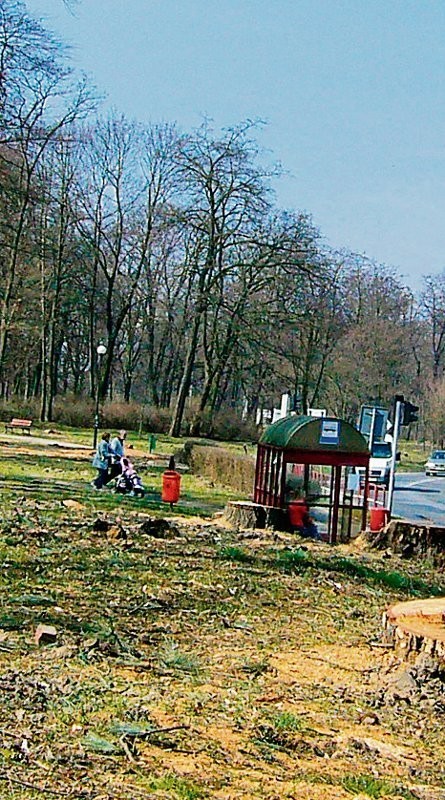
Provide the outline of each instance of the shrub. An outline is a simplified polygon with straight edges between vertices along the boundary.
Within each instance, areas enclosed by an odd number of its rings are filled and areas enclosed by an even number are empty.
[[[113,401],[100,404],[100,428],[112,430],[126,429],[136,431],[142,428],[146,432],[163,433],[168,431],[171,415],[169,409],[159,409],[142,405],[134,402]],[[54,422],[74,427],[92,426],[94,421],[95,405],[94,400],[74,395],[68,395],[56,398],[54,410]],[[38,402],[33,400],[32,407],[36,409],[33,414],[25,405],[16,403],[11,411],[5,408],[3,418],[8,419],[12,416],[25,416],[26,412],[34,417],[38,414]]]
[[[171,413],[169,409],[152,407],[135,403],[129,403],[114,401],[104,405],[102,410],[103,426],[112,429],[118,429],[122,428],[132,430],[140,430],[146,433],[167,433],[170,425]]]
[[[57,396],[54,405],[54,422],[72,427],[79,427],[92,426],[94,417],[94,403],[92,399],[88,398],[80,397],[76,395]]]
[[[222,560],[235,561],[243,563],[249,563],[254,560],[251,555],[241,548],[236,547],[232,546],[228,546],[220,548],[218,555]]]
[[[25,400],[19,397],[14,397],[2,401],[0,407],[0,417],[2,421],[8,422],[14,417],[38,420],[40,415],[40,401],[36,398],[32,398]]]
[[[215,414],[208,429],[209,434],[214,438],[229,441],[256,441],[258,438],[258,431],[256,426],[252,421],[244,420],[237,416],[234,409],[228,408],[220,411]]]
[[[252,421],[242,420],[237,411],[231,407],[225,407],[216,412],[205,411],[199,414],[199,397],[188,398],[184,415],[183,422],[184,429],[190,434],[192,426],[198,414],[200,417],[200,435],[224,441],[256,441],[258,438],[258,430],[256,426]]]
[[[137,403],[132,402],[128,403],[120,401],[105,402],[101,408],[101,424],[103,428],[114,430],[124,429],[137,430],[143,423],[143,406]]]
[[[157,408],[153,406],[144,408],[144,427],[147,432],[154,433],[168,433],[171,421],[172,411],[168,408]]]
[[[219,446],[200,445],[199,443],[186,442],[182,453],[178,456],[180,460],[184,459],[194,472],[204,476],[217,483],[234,489],[247,496],[251,496],[253,489],[255,473],[255,463],[252,457],[230,452]]]

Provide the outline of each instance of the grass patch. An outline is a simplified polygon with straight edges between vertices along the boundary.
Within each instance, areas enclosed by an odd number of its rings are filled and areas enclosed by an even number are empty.
[[[281,550],[276,553],[276,563],[280,569],[287,571],[299,571],[300,569],[303,571],[313,565],[313,560],[307,552],[298,548],[295,550]]]
[[[441,596],[445,594],[445,587],[436,583],[428,583],[423,580],[395,571],[386,571],[363,564],[353,558],[349,558],[333,556],[329,558],[317,557],[305,551],[298,549],[294,551],[279,551],[276,555],[276,562],[279,568],[291,572],[302,572],[309,569],[327,571],[385,586],[393,590],[414,595],[425,596],[430,595]]]
[[[295,548],[295,538],[283,532],[278,538],[265,532],[261,544],[226,528],[215,518],[210,525],[187,519],[191,514],[210,515],[225,504],[228,494],[198,476],[183,475],[181,500],[174,510],[176,533],[170,538],[151,537],[141,524],[150,516],[170,516],[170,508],[160,502],[161,471],[148,468],[143,476],[150,491],[142,503],[91,490],[88,483],[93,474],[88,450],[84,460],[36,448],[19,470],[22,452],[32,447],[24,440],[15,456],[5,458],[0,531],[0,697],[2,720],[0,735],[1,798],[7,800],[57,796],[130,798],[147,797],[180,800],[205,797],[214,800],[229,795],[247,800],[279,796],[284,799],[310,792],[311,800],[323,800],[357,794],[382,798],[400,784],[410,785],[404,762],[385,762],[385,782],[366,778],[370,770],[369,752],[353,749],[353,761],[348,759],[329,759],[338,747],[339,731],[345,742],[356,740],[358,710],[370,707],[378,681],[393,654],[368,645],[379,636],[382,609],[410,593],[430,594],[443,580],[432,562],[382,561],[380,553],[315,545]],[[445,748],[445,732],[440,715],[430,704],[414,703],[408,707],[379,706],[379,731],[386,742],[414,748],[423,783],[442,785],[442,764],[437,754]],[[38,622],[55,625],[56,643],[37,646],[33,637]],[[99,516],[127,534],[121,540],[93,525]],[[428,730],[421,739],[409,731]]]
[[[433,448],[432,444],[422,444],[401,439],[398,440],[398,448],[401,454],[401,461],[397,468],[397,472],[423,472],[425,463]]]
[[[179,650],[178,645],[172,642],[166,644],[162,650],[158,653],[158,658],[161,665],[171,670],[196,676],[201,671],[201,667],[198,658],[192,654],[186,653]]]
[[[299,716],[291,712],[280,712],[269,716],[264,720],[260,721],[255,727],[253,739],[256,744],[268,746],[282,751],[291,752],[297,750],[301,745],[301,734],[304,729],[304,726]]]
[[[293,713],[289,712],[281,712],[274,715],[271,719],[271,725],[275,730],[280,731],[298,732],[302,730],[304,726],[300,717]]]
[[[265,673],[271,668],[268,661],[263,659],[258,661],[255,660],[251,661],[247,661],[242,664],[240,668],[242,672],[255,678],[256,678]]]
[[[13,447],[2,459],[0,481],[5,493],[22,493],[40,503],[52,498],[62,502],[75,500],[88,508],[109,511],[117,509],[149,509],[155,512],[170,512],[170,507],[161,501],[162,474],[166,466],[143,461],[144,456],[132,457],[136,464],[142,467],[140,472],[145,488],[145,497],[141,499],[112,493],[112,483],[100,492],[94,492],[89,483],[96,474],[91,464],[91,454],[79,455],[77,451],[62,457],[59,452],[43,453],[35,444],[35,452],[22,453],[18,460]],[[238,495],[234,490],[220,486],[215,488],[199,475],[183,474],[181,485],[181,496],[173,511],[186,516],[210,516],[223,509],[229,500]],[[63,431],[63,440],[78,440],[79,434]],[[175,450],[174,441],[170,440],[163,457]],[[138,439],[133,446],[138,449]]]
[[[225,546],[220,548],[217,554],[220,559],[234,562],[245,563],[252,563],[254,559],[251,554],[247,553],[244,549],[236,546]]]
[[[201,788],[191,781],[173,774],[169,774],[159,778],[151,778],[148,785],[149,789],[153,791],[158,791],[169,792],[168,797],[175,797],[179,800],[199,800],[206,796]]]
[[[379,779],[369,775],[346,775],[341,782],[341,786],[349,793],[353,795],[362,794],[366,795],[371,798],[383,798],[396,796],[405,800],[414,800],[415,796],[411,792],[385,780]]]

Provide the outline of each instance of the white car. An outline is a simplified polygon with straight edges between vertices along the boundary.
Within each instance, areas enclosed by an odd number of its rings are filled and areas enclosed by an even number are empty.
[[[434,450],[425,465],[425,473],[428,477],[428,475],[445,475],[445,450]]]

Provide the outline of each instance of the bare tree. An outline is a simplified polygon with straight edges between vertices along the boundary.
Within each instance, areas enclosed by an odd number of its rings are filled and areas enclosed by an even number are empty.
[[[119,337],[130,311],[144,270],[150,269],[151,253],[158,225],[162,225],[163,213],[168,207],[168,199],[174,185],[173,155],[176,134],[172,126],[161,126],[145,131],[139,126],[112,114],[108,119],[99,121],[90,131],[90,145],[85,155],[84,171],[78,192],[79,230],[91,255],[92,277],[90,288],[90,349],[91,363],[94,368],[97,338],[104,337],[107,349],[99,394],[105,396],[109,390]]]
[[[4,369],[5,357],[8,337],[30,256],[27,244],[27,222],[38,197],[36,172],[43,155],[54,140],[63,136],[63,132],[77,119],[91,110],[95,103],[84,79],[76,84],[70,70],[63,65],[61,45],[27,14],[20,2],[4,3],[0,16],[1,115],[0,130],[0,168],[9,180],[3,199],[7,222],[3,228],[2,247],[2,290],[0,304],[0,374]]]
[[[180,152],[178,162],[180,173],[187,191],[187,204],[184,212],[187,216],[187,222],[194,235],[194,261],[189,272],[189,290],[193,298],[193,312],[190,322],[185,362],[170,430],[170,435],[179,436],[187,396],[189,394],[202,325],[210,319],[209,309],[212,302],[218,303],[217,297],[221,295],[223,285],[234,273],[234,256],[236,245],[249,235],[253,221],[268,210],[268,201],[266,180],[269,174],[257,166],[257,146],[251,138],[253,123],[248,122],[223,133],[221,137],[216,137],[207,123],[185,141]]]
[[[352,254],[342,254],[343,272],[343,296],[345,321],[342,334],[330,359],[329,376],[334,394],[331,401],[334,408],[338,403],[345,417],[356,418],[361,403],[372,401],[389,405],[394,394],[408,390],[413,393],[418,385],[413,350],[418,331],[412,316],[413,300],[411,292],[405,287],[392,269],[363,257]]]
[[[428,334],[431,357],[431,365],[433,378],[436,380],[443,374],[445,347],[445,271],[438,275],[428,275],[423,278],[423,288],[420,295],[419,302],[419,307],[421,316],[424,321]]]

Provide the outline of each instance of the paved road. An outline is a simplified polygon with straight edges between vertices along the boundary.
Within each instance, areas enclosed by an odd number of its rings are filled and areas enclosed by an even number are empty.
[[[428,477],[423,473],[397,473],[395,480],[395,488],[393,502],[393,514],[410,519],[424,520],[428,519],[438,524],[445,526],[445,477]]]

